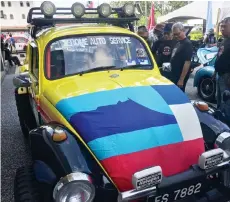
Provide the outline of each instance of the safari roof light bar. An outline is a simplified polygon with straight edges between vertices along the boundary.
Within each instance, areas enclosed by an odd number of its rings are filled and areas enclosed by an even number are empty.
[[[60,23],[97,23],[120,24],[124,24],[131,23],[140,19],[135,16],[135,8],[137,6],[130,3],[125,4],[122,8],[111,8],[109,4],[105,3],[102,4],[96,8],[85,8],[83,4],[77,2],[73,4],[71,8],[56,8],[53,2],[45,1],[38,7],[31,8],[28,15],[27,22],[32,25],[41,27],[44,26],[52,25]],[[91,15],[93,14],[99,14],[98,18],[82,17],[85,15]],[[64,15],[72,15],[73,17],[68,18],[60,17]],[[113,14],[117,14],[118,18],[110,17]],[[35,18],[35,16],[44,16],[40,17]]]
[[[77,2],[73,4],[71,8],[72,14],[77,18],[81,18],[85,13],[85,8],[83,4]]]

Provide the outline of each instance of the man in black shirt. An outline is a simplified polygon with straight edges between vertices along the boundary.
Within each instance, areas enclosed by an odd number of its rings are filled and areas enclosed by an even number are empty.
[[[152,52],[155,58],[158,65],[158,67],[162,67],[162,64],[170,62],[172,51],[177,43],[177,41],[172,38],[172,35],[171,28],[166,26],[164,29],[164,34],[163,38],[157,41],[155,46],[152,47]]]
[[[172,30],[174,38],[178,41],[178,42],[172,52],[172,56],[170,61],[172,70],[171,71],[171,76],[170,80],[174,83],[184,92],[185,92],[185,90],[186,84],[189,78],[190,72],[192,53],[193,55],[193,49],[192,44],[190,40],[186,38],[184,27],[182,23],[178,22],[173,25]]]
[[[215,64],[215,72],[214,76],[215,78],[217,73],[218,74],[217,85],[217,104],[218,108],[222,109],[222,111],[223,106],[227,107],[226,105],[223,105],[223,92],[226,90],[228,90],[227,84],[229,80],[230,76],[230,17],[226,18],[221,22],[220,27],[224,39],[221,43],[219,47],[219,52],[218,50],[217,58]],[[230,106],[228,106],[228,107],[228,112],[227,112],[229,119],[230,117]],[[225,109],[224,109],[225,112],[227,110]]]

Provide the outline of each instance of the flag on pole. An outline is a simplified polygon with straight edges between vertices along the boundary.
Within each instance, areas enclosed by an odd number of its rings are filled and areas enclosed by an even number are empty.
[[[93,8],[94,6],[93,1],[87,1],[87,8]]]
[[[206,32],[207,34],[209,30],[214,28],[212,20],[212,1],[208,1],[207,11],[206,26]]]
[[[152,5],[149,18],[148,21],[149,19],[148,24],[148,30],[149,30],[153,29],[156,24],[155,19],[155,13],[154,4],[152,4]]]

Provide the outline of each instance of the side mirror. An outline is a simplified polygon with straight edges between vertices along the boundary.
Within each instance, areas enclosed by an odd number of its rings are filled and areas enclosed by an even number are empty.
[[[13,78],[13,83],[15,87],[30,87],[31,83],[28,72],[24,72],[26,73],[23,73]]]

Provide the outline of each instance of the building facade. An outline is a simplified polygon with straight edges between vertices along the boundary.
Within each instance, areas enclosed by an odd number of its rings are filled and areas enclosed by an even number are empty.
[[[28,30],[27,27],[27,16],[30,9],[30,8],[35,7],[40,7],[41,3],[45,0],[39,0],[37,1],[1,1],[1,31],[6,32],[17,31],[21,31]],[[110,0],[100,0],[92,1],[82,0],[77,1],[83,3],[86,7],[90,8],[94,7],[95,8],[102,3],[107,2],[107,3],[112,1]],[[71,8],[72,4],[76,2],[76,0],[60,1],[62,0],[50,0],[58,7],[67,7]]]
[[[37,6],[37,2],[29,1],[1,1],[1,30],[3,31],[7,31],[22,30],[26,29],[27,25],[27,16],[30,8],[36,6]]]

